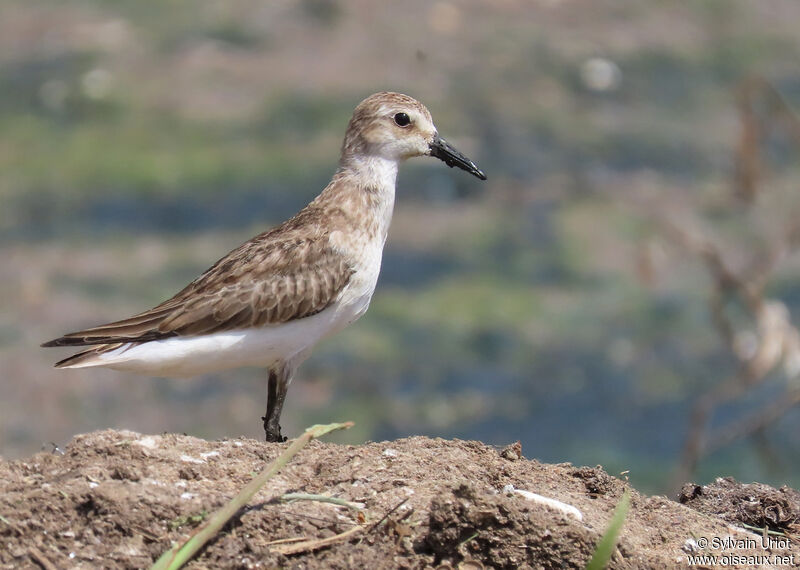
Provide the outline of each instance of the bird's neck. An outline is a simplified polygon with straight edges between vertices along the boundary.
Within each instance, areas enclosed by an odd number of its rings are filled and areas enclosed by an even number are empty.
[[[385,241],[392,215],[395,195],[395,186],[398,167],[397,161],[374,156],[343,156],[338,169],[331,182],[312,204],[323,207],[331,217],[355,231],[366,233],[370,238]]]
[[[346,177],[360,186],[380,191],[386,190],[391,192],[393,198],[399,162],[378,156],[372,155],[355,154],[351,155],[345,154],[340,161],[339,168],[336,175]]]

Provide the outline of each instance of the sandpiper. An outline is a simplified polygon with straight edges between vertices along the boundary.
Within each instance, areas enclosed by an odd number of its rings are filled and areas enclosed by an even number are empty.
[[[287,389],[296,368],[306,359],[317,342],[357,320],[368,308],[379,274],[383,249],[393,211],[398,163],[415,156],[434,156],[483,180],[487,177],[474,163],[439,136],[426,107],[410,96],[382,91],[367,98],[357,106],[347,128],[337,172],[322,192],[293,218],[253,238],[229,253],[170,299],[149,310],[123,320],[64,335],[41,346],[91,346],[55,364],[57,368],[103,367],[158,376],[190,376],[241,366],[259,366],[268,368],[267,408],[263,421],[267,441],[284,441],[279,423]]]

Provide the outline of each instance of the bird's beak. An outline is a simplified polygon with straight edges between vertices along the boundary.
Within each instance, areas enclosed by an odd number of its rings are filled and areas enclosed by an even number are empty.
[[[487,180],[486,175],[468,158],[452,146],[444,139],[437,134],[430,144],[430,155],[444,161],[448,166],[452,167],[456,166],[464,170],[482,180]]]

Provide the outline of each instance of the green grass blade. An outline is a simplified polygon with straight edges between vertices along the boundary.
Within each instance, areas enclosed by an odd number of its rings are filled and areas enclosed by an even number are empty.
[[[309,427],[301,436],[294,440],[290,446],[265,469],[253,478],[230,502],[220,509],[208,520],[206,524],[195,532],[191,538],[182,545],[176,545],[162,555],[151,568],[151,570],[176,570],[180,568],[186,563],[243,507],[262,486],[282,468],[306,445],[312,440],[337,430],[352,427],[353,422],[347,422],[324,425],[317,425]]]
[[[604,534],[596,546],[594,554],[586,566],[586,570],[603,570],[606,566],[611,558],[616,547],[618,537],[623,525],[630,506],[630,492],[626,490],[615,509],[614,513]]]

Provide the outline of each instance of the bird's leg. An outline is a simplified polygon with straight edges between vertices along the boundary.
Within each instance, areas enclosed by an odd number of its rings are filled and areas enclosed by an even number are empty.
[[[279,423],[280,417],[288,386],[288,370],[284,367],[277,367],[269,370],[267,402],[267,406],[266,415],[262,417],[267,442],[282,442],[287,440],[281,434],[281,429]]]

